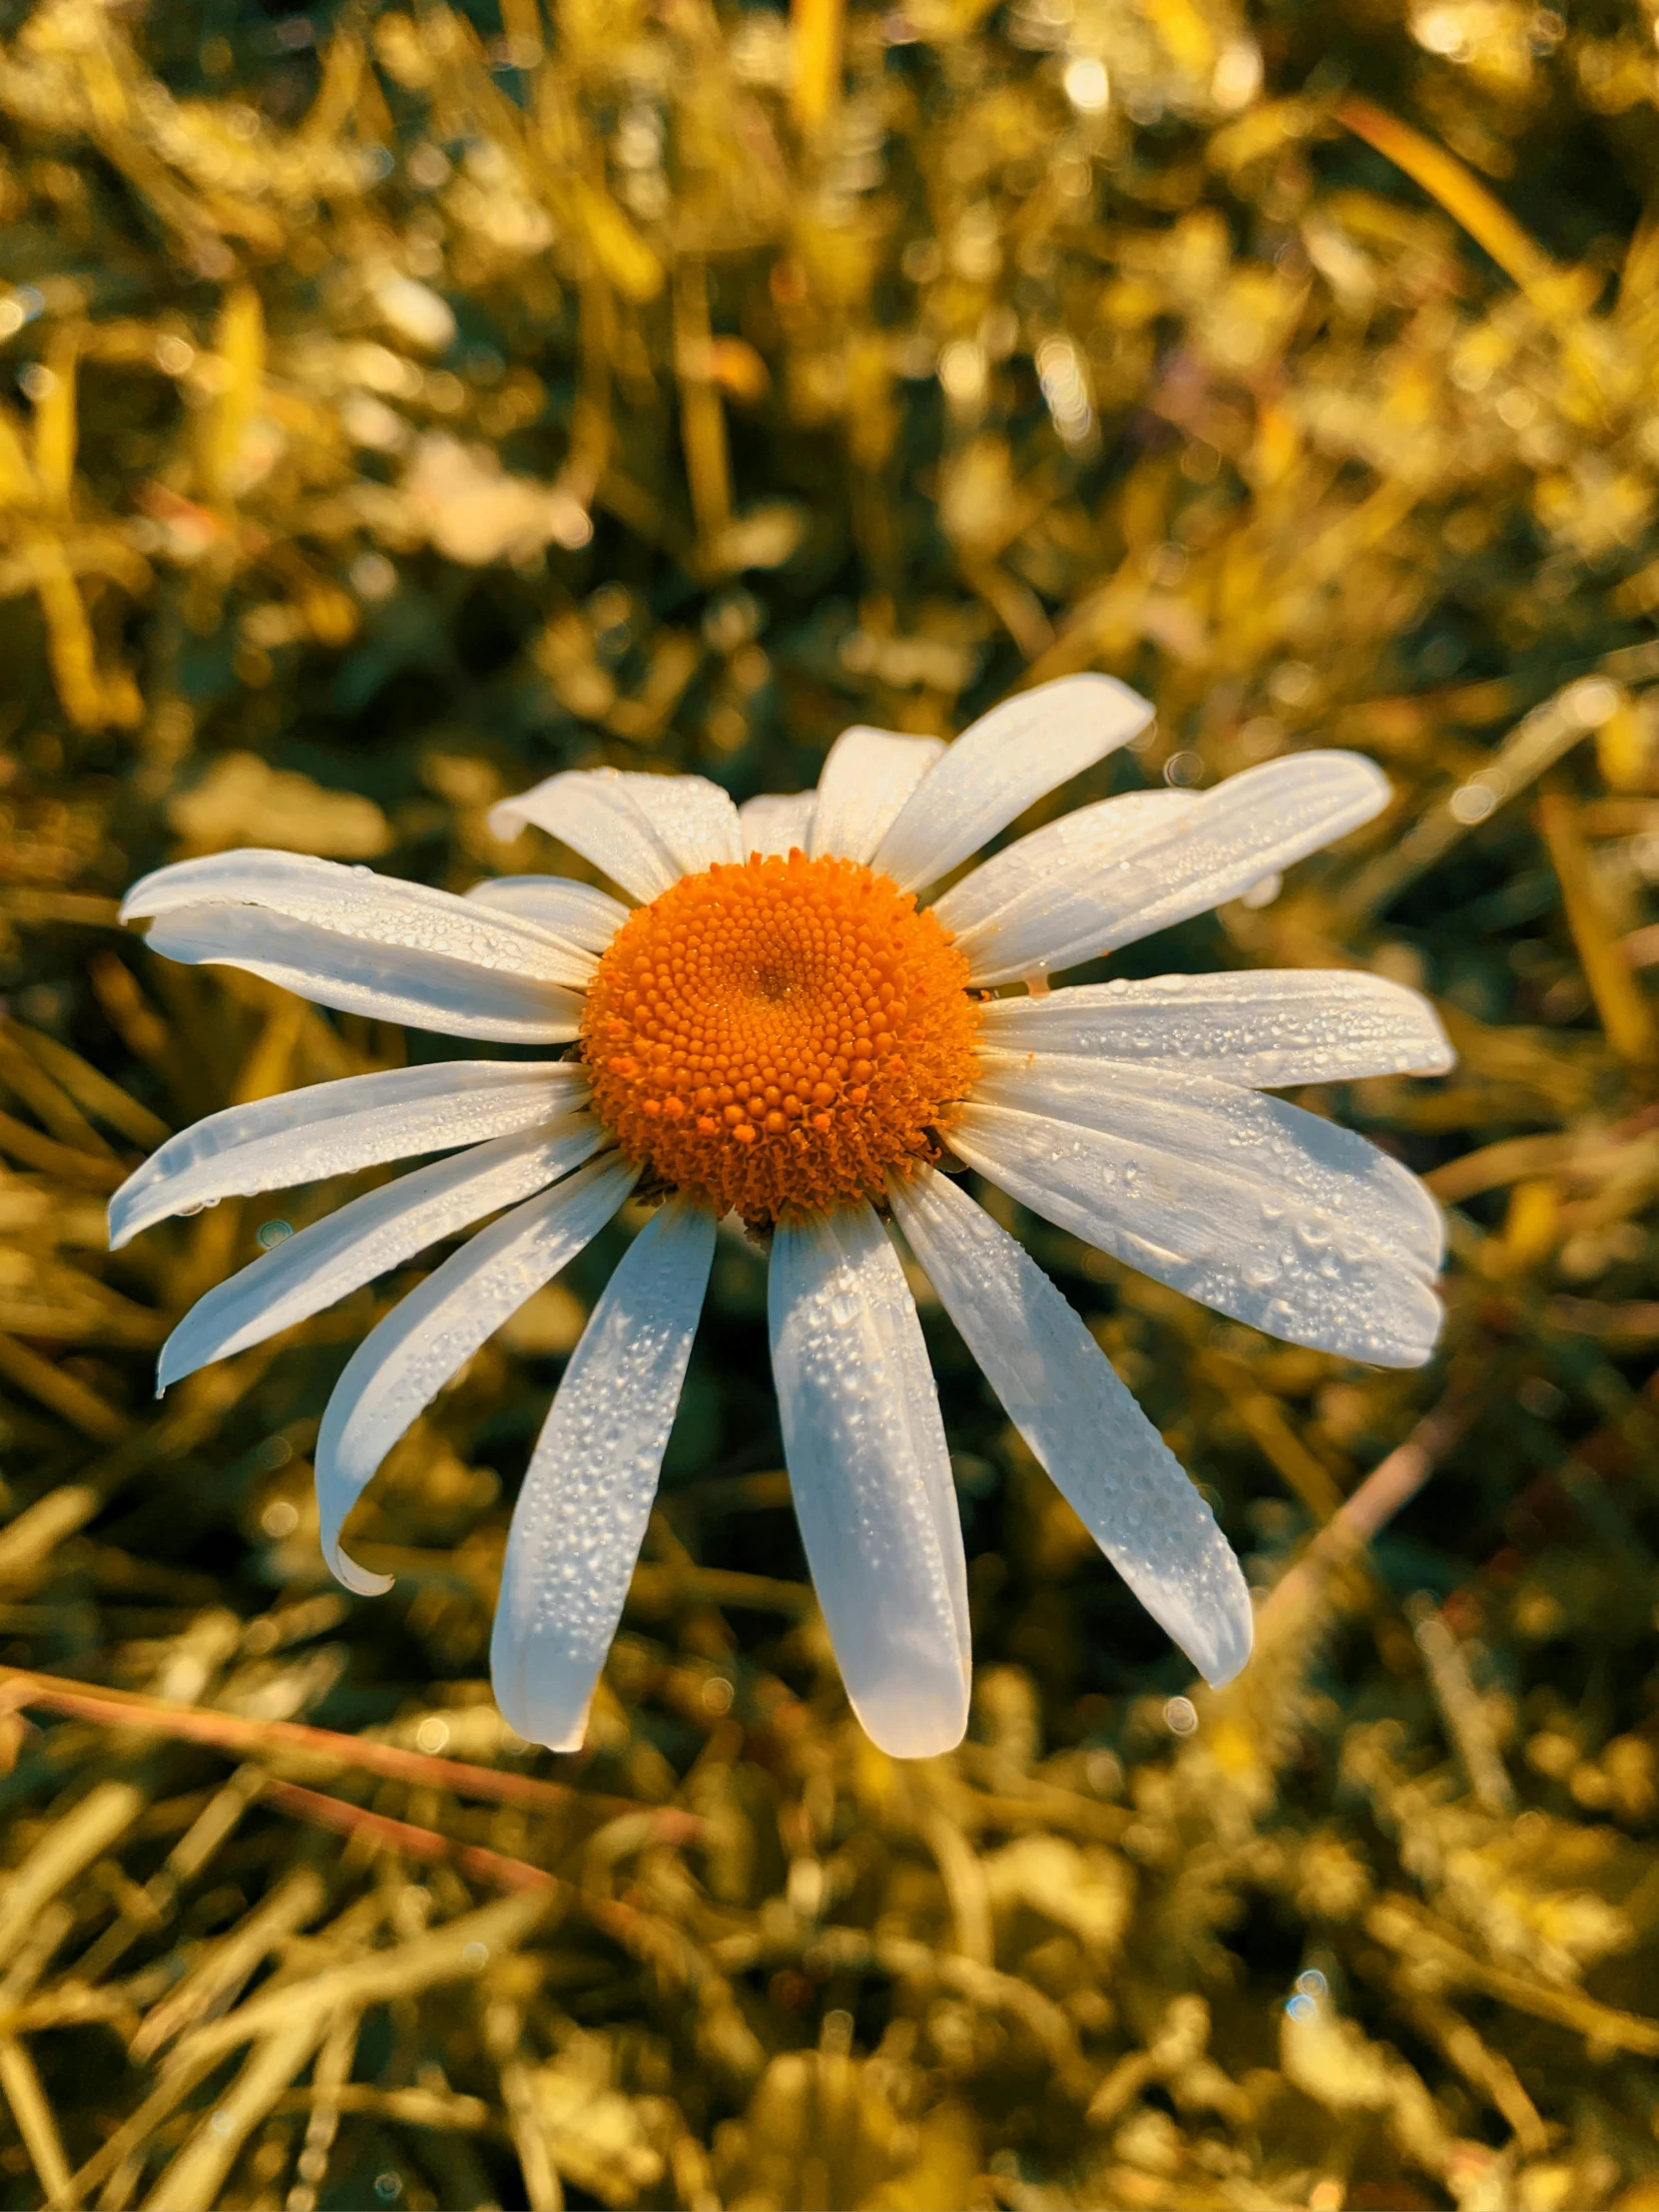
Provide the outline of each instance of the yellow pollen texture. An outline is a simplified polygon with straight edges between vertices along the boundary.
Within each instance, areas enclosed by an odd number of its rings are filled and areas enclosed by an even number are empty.
[[[759,855],[684,878],[622,925],[603,956],[588,995],[581,1042],[598,1115],[615,1131],[621,1149],[675,1187],[758,1226],[882,1193],[884,1172],[932,1157],[932,1137],[974,1080],[977,1007],[967,993],[967,964],[939,923],[885,877],[858,863],[794,851],[786,858]]]

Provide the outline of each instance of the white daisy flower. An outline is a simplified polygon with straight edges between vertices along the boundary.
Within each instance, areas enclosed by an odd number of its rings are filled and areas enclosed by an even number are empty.
[[[577,1747],[647,1522],[723,1216],[771,1234],[769,1309],[774,1373],[800,1528],[848,1695],[868,1735],[894,1755],[933,1755],[960,1741],[969,1703],[970,1653],[964,1556],[940,1412],[909,1288],[889,1231],[895,1223],[1021,1433],[1136,1594],[1211,1683],[1230,1680],[1250,1655],[1253,1616],[1243,1575],[1211,1512],[1071,1308],[1016,1242],[937,1163],[947,1153],[1039,1215],[1227,1315],[1288,1340],[1386,1367],[1421,1364],[1436,1339],[1442,1222],[1420,1183],[1361,1137],[1263,1093],[1275,1087],[1450,1065],[1445,1037],[1422,997],[1367,972],[1235,973],[1044,989],[1042,979],[1231,899],[1377,814],[1388,790],[1375,765],[1342,751],[1281,758],[1204,793],[1141,793],[1084,807],[1006,846],[929,903],[924,895],[1047,793],[1138,734],[1152,710],[1115,680],[1085,674],[1022,694],[945,744],[860,726],[837,739],[815,793],[734,804],[709,781],[604,771],[560,773],[495,810],[501,835],[535,823],[586,856],[625,896],[550,876],[501,877],[461,896],[278,850],[242,850],[162,867],[131,890],[123,910],[170,959],[241,966],[327,1006],[471,1039],[576,1047],[544,1062],[466,1060],[361,1076],[220,1112],[167,1142],[112,1201],[115,1245],[169,1214],[421,1153],[448,1154],[309,1226],[199,1301],[161,1352],[163,1384],[290,1326],[489,1214],[497,1217],[404,1297],[355,1352],[327,1403],[314,1456],[323,1550],[335,1575],[361,1593],[390,1586],[341,1552],[341,1524],[391,1446],[483,1341],[580,1251],[635,1191],[664,1200],[617,1267],[558,1387],[512,1519],[491,1654],[500,1708],[522,1736],[563,1751]]]

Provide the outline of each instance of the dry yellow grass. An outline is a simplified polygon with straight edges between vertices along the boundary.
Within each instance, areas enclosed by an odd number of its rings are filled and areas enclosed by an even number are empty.
[[[0,13],[0,2202],[22,2206],[437,2206],[1409,2208],[1534,2212],[1659,2205],[1659,1578],[1654,969],[1659,968],[1659,249],[1654,19],[1629,0],[1584,20],[1499,0],[1247,9],[1219,0],[913,0],[885,11],[799,0],[792,15],[683,0],[247,9],[15,0]],[[507,1497],[615,1244],[535,1300],[419,1422],[353,1524],[396,1593],[358,1602],[321,1569],[306,1454],[344,1353],[404,1278],[150,1400],[153,1350],[192,1299],[342,1189],[223,1206],[107,1255],[102,1202],[162,1134],[228,1102],[394,1062],[409,1040],[224,972],[168,968],[114,928],[121,887],[162,857],[259,840],[458,886],[548,856],[488,836],[490,801],[564,764],[693,766],[744,795],[804,787],[844,723],[949,733],[1010,688],[1096,666],[1157,700],[1156,734],[1108,780],[1195,785],[1316,742],[1372,753],[1397,786],[1390,814],[1282,889],[1136,951],[1143,967],[1364,964],[1430,990],[1461,1054],[1453,1075],[1311,1094],[1429,1176],[1453,1227],[1443,1353],[1420,1376],[1379,1375],[1257,1338],[1027,1222],[1030,1239],[1221,1512],[1264,1593],[1260,1656],[1232,1689],[1201,1697],[1003,1423],[934,1307],[927,1312],[967,1526],[978,1668],[974,1730],[957,1756],[900,1768],[849,1720],[800,1559],[769,1398],[756,1257],[725,1248],[663,1494],[583,1756],[554,1761],[506,1735],[482,1677]]]

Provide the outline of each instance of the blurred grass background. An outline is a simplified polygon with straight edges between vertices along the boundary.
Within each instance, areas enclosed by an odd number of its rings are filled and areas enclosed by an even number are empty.
[[[1649,0],[1557,11],[1518,0],[930,0],[741,8],[691,0],[263,8],[247,0],[0,4],[0,1422],[1,2199],[11,2206],[1319,2207],[1659,2206],[1659,1143],[1651,973],[1659,964],[1659,53]],[[105,1253],[103,1198],[162,1134],[220,1106],[443,1047],[309,1008],[230,971],[170,969],[113,926],[122,885],[163,858],[256,841],[364,861],[449,886],[572,857],[487,835],[488,803],[565,765],[695,768],[742,797],[807,785],[843,724],[949,732],[1017,685],[1097,666],[1157,700],[1156,736],[1089,786],[1199,785],[1304,744],[1357,746],[1388,769],[1393,810],[1274,897],[1134,947],[1122,970],[1362,963],[1431,991],[1462,1056],[1454,1075],[1308,1093],[1426,1174],[1451,1215],[1444,1349],[1421,1375],[1378,1375],[1255,1337],[1028,1221],[1029,1238],[1219,1511],[1266,1599],[1259,1659],[1230,1691],[1204,1697],[1029,1459],[923,1291],[967,1532],[977,1663],[974,1731],[954,1758],[899,1768],[850,1723],[804,1572],[771,1403],[760,1257],[725,1244],[652,1531],[582,1757],[536,1754],[503,1730],[483,1675],[509,1501],[546,1401],[625,1230],[533,1300],[400,1446],[354,1526],[397,1590],[357,1602],[321,1570],[306,1457],[331,1378],[405,1276],[151,1402],[153,1349],[194,1296],[344,1195],[340,1186],[222,1207]]]

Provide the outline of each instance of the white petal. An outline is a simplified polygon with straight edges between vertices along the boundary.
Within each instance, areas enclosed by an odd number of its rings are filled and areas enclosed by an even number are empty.
[[[678,1197],[666,1204],[637,1236],[613,1275],[569,1364],[537,1443],[512,1519],[492,1637],[491,1670],[497,1705],[518,1735],[556,1750],[579,1750],[595,1683],[616,1629],[654,1498],[716,1247],[714,1215]]]
[[[351,942],[406,949],[478,969],[496,971],[580,989],[592,975],[594,959],[521,915],[491,911],[454,894],[359,867],[288,852],[253,848],[214,854],[160,868],[134,885],[121,905],[122,920],[152,918],[198,907],[244,906],[313,926]]]
[[[504,912],[521,915],[571,945],[591,955],[602,954],[630,909],[597,887],[550,875],[515,875],[487,878],[472,886],[465,894],[467,899]]]
[[[812,791],[791,795],[763,795],[746,802],[739,810],[741,836],[746,852],[786,857],[792,848],[808,849],[817,797]]]
[[[412,1172],[352,1201],[280,1244],[200,1299],[168,1339],[158,1359],[158,1384],[163,1387],[213,1361],[235,1354],[322,1310],[437,1241],[540,1189],[591,1156],[606,1139],[601,1123],[580,1111],[543,1130],[504,1137]]]
[[[965,1563],[940,1414],[912,1302],[898,1259],[869,1206],[862,1204],[776,1230],[769,1277],[769,1321],[786,1455],[804,1544],[850,1702],[871,1739],[894,1756],[927,1757],[954,1747],[965,1730],[969,1685]]]
[[[586,1103],[588,1082],[579,1063],[462,1062],[391,1070],[325,1083],[226,1109],[195,1124],[167,1141],[118,1191],[110,1202],[110,1246],[117,1249],[160,1219],[214,1205],[224,1198],[294,1186],[419,1153],[448,1151],[539,1126]]]
[[[1409,1258],[1426,1281],[1433,1277],[1444,1255],[1444,1217],[1425,1187],[1389,1154],[1347,1128],[1288,1103],[1194,1071],[1100,1063],[1063,1056],[983,1054],[972,1101],[1092,1129],[1133,1145],[1147,1146],[1225,1175],[1255,1177],[1291,1199],[1325,1211],[1382,1248]]]
[[[582,1001],[573,991],[523,975],[471,966],[434,952],[355,941],[313,924],[241,904],[204,904],[165,914],[152,923],[146,941],[158,954],[185,964],[227,964],[264,977],[315,1003],[343,1011],[460,1037],[531,1044],[567,1041],[578,1035]]]
[[[1198,1301],[1281,1338],[1390,1368],[1419,1366],[1431,1353],[1441,1316],[1429,1284],[1440,1250],[1441,1228],[1431,1199],[1403,1169],[1361,1139],[1277,1100],[1188,1077],[1179,1084],[1132,1069],[1091,1099],[1063,1094],[1058,1078],[1034,1073],[1032,1064],[1015,1079],[990,1071],[948,1133],[953,1151],[1035,1212]],[[1055,1060],[1046,1069],[1085,1070],[1088,1064]],[[983,1102],[1019,1097],[1025,1109]]]
[[[948,872],[1042,797],[1132,738],[1151,721],[1153,709],[1125,686],[1106,676],[1087,674],[1064,678],[1008,700],[965,730],[925,775],[884,835],[870,863],[907,889],[919,890]]]
[[[981,1007],[981,1042],[998,1050],[1087,1056],[1105,1061],[1182,1066],[1247,1086],[1269,1088],[1404,1072],[1442,1074],[1455,1059],[1429,1001],[1401,984],[1359,970],[1265,970],[1114,981],[1059,989],[1046,996],[994,1000]],[[1109,1086],[1111,1071],[1102,1068],[1098,1080]]]
[[[1202,795],[1173,789],[1125,794],[1072,811],[1019,839],[974,868],[932,905],[937,919],[957,937],[984,930],[988,923],[1027,894],[1049,892],[1058,880],[1085,879],[1122,851],[1135,849],[1150,831],[1166,830],[1202,803]]]
[[[611,1154],[581,1169],[480,1232],[398,1303],[355,1352],[329,1397],[319,1430],[314,1462],[322,1550],[330,1569],[348,1587],[369,1595],[390,1587],[390,1578],[367,1573],[339,1550],[339,1531],[348,1512],[396,1440],[495,1329],[583,1249],[624,1203],[641,1171]]]
[[[638,900],[652,901],[686,873],[743,857],[736,807],[719,787],[697,777],[655,777],[612,770],[564,772],[493,808],[488,821],[495,835],[512,838],[523,822],[531,822],[578,850]]]
[[[555,775],[527,791],[492,808],[488,820],[492,833],[504,840],[514,839],[525,823],[534,824],[577,850],[636,900],[653,901],[683,873],[633,800],[619,771],[567,771]]]
[[[745,857],[736,805],[725,791],[705,778],[688,775],[657,775],[623,772],[623,782],[684,874],[699,872],[715,864],[740,862]]]
[[[1027,1443],[1141,1601],[1212,1684],[1229,1681],[1249,1659],[1254,1619],[1243,1573],[1211,1510],[1070,1306],[1021,1246],[950,1180],[929,1170],[913,1180],[891,1180],[894,1216],[949,1315]]]
[[[988,921],[955,932],[976,984],[990,984],[1065,968],[1241,896],[1264,877],[1371,820],[1387,802],[1389,786],[1380,770],[1365,757],[1341,752],[1317,752],[1277,760],[1232,778],[1168,822],[1154,819],[1098,861],[1091,857],[1023,890]]]
[[[868,863],[886,832],[924,775],[945,751],[943,741],[859,726],[844,730],[831,746],[819,782],[809,849],[812,856],[834,855]]]

